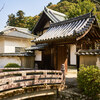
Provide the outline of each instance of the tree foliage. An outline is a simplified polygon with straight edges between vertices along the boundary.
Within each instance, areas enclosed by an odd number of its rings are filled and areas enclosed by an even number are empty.
[[[100,1],[98,0],[61,0],[57,5],[53,5],[49,6],[49,8],[60,12],[66,14],[68,18],[71,18],[79,16],[87,13],[91,12],[94,7],[94,14],[97,15],[98,21],[100,24]]]
[[[95,8],[95,13],[96,11],[96,5],[92,2],[89,0],[80,1],[82,0],[75,0],[78,2],[72,2],[74,0],[71,0],[71,2],[67,2],[69,1],[67,0],[62,0],[62,2],[60,2],[56,5],[49,6],[49,8],[63,13],[67,15],[69,19],[70,18],[77,17],[77,16],[85,14],[91,11],[92,11],[93,8]]]
[[[96,16],[97,14],[98,22],[100,22],[100,1],[98,0],[59,0],[61,1],[56,4],[52,4],[51,2],[46,6],[49,8],[56,11],[66,14],[68,18],[70,18],[77,17],[77,16],[85,14],[92,11],[93,8],[95,8],[95,11],[94,12]],[[8,17],[7,25],[20,27],[29,28],[29,30],[32,30],[37,22],[41,14],[40,12],[40,14],[33,17],[31,16],[25,17],[25,13],[23,11],[19,10],[16,14],[17,15],[12,14],[11,13]]]
[[[24,18],[24,14],[26,14],[21,10],[20,10],[15,14],[17,15],[19,19],[23,19]]]
[[[15,15],[14,14],[10,14],[9,16],[8,14],[8,19],[7,24],[11,26],[15,26],[16,25],[15,20]]]
[[[84,0],[83,2],[79,1],[78,2],[77,4],[71,5],[68,13],[69,18],[76,17],[80,15],[82,15],[92,11],[92,10],[94,7],[96,11],[96,9],[95,4],[88,0]]]
[[[50,3],[48,3],[47,7],[48,7],[52,5],[53,5],[51,1]]]
[[[77,0],[60,0],[60,2],[66,1],[71,2],[77,2]]]
[[[39,16],[35,15],[37,16],[31,17],[32,16],[25,17],[25,13],[21,10],[20,10],[15,14],[17,15],[12,14],[8,15],[8,18],[7,25],[12,26],[20,27],[27,28],[30,30],[32,30],[39,18]]]
[[[93,100],[96,100],[95,96],[96,98],[100,92],[100,69],[97,67],[92,65],[90,66],[84,66],[84,65],[80,67],[80,72],[79,70],[77,81],[78,79],[78,85],[80,89],[84,94],[93,98]]]
[[[40,16],[37,15],[33,17],[30,16],[26,18],[27,20],[26,25],[27,23],[27,26],[29,29],[30,30],[34,29],[33,28],[36,24],[36,23],[38,20]]]

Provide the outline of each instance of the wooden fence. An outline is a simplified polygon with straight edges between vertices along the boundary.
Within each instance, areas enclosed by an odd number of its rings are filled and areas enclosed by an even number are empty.
[[[30,68],[0,68],[0,74],[1,72],[14,71],[21,71],[30,70],[34,70]]]
[[[1,72],[0,75],[0,92],[7,90],[11,90],[13,89],[26,87],[30,86],[43,85],[59,84],[61,85],[62,83],[64,86],[65,82],[65,76],[64,69],[63,67],[61,71],[53,70],[26,70],[7,72]]]

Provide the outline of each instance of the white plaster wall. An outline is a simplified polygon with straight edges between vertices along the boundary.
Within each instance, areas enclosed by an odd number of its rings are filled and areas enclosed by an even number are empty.
[[[50,22],[49,21],[45,24],[44,28],[50,27]]]
[[[23,39],[19,38],[19,39],[14,38],[10,39],[6,38],[5,40],[4,47],[4,53],[15,53],[15,47],[30,47],[31,45],[31,41],[27,39]]]
[[[35,53],[35,61],[42,61],[42,51],[40,51],[36,50]]]
[[[3,68],[6,64],[11,63],[16,63],[20,65],[21,67],[21,61],[19,57],[0,57],[0,68]]]
[[[4,53],[4,39],[0,38],[0,53]]]
[[[45,24],[44,28],[50,27],[50,22],[49,21]],[[42,32],[44,33],[48,30],[47,29]]]
[[[76,45],[70,45],[70,64],[72,65],[76,65],[76,54],[75,56],[76,50]]]

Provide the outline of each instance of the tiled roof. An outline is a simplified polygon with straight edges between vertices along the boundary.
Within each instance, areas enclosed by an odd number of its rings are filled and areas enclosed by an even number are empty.
[[[28,28],[24,28],[11,26],[7,26],[1,31],[5,31],[4,32],[9,30],[13,28],[17,29],[18,31],[23,32],[29,34],[31,34],[31,31],[28,30]]]
[[[6,26],[0,33],[1,36],[10,36],[24,38],[33,38],[34,37],[31,33],[31,31],[30,31],[26,28],[15,27],[11,26]]]
[[[34,45],[28,48],[26,48],[26,51],[35,50],[41,50],[48,46],[48,44],[46,43],[42,44],[40,44]]]
[[[21,32],[16,31],[12,31],[8,33],[5,33],[2,35],[6,36],[10,36],[23,38],[32,38],[34,36],[30,34],[26,34]]]
[[[7,57],[11,56],[9,57],[14,56],[33,56],[33,53],[0,53],[0,56],[2,57],[9,56]]]
[[[36,32],[41,30],[42,28],[46,23],[46,22],[51,21],[53,23],[57,23],[57,22],[65,20],[66,15],[62,13],[52,10],[46,7],[45,7],[40,17],[40,18],[35,26],[32,31],[33,32],[36,34]]]
[[[96,49],[92,50],[79,50],[77,53],[76,51],[76,55],[100,55],[100,50],[94,50]]]
[[[65,38],[71,36],[80,36],[85,33],[87,33],[91,28],[93,22],[94,24],[95,18],[96,17],[92,15],[92,12],[91,12],[89,13],[88,13],[84,15],[74,18],[60,22],[52,24],[46,33],[45,33],[35,40],[35,42],[47,41],[49,40],[60,39]]]
[[[65,20],[66,15],[62,13],[52,10],[46,7],[44,9],[45,14],[50,18],[53,23],[57,23],[57,22]]]

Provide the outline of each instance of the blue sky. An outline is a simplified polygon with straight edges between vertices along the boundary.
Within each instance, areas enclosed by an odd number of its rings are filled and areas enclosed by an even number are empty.
[[[0,29],[1,31],[4,27],[5,25],[6,27],[7,18],[8,20],[8,15],[12,13],[15,14],[17,14],[15,13],[19,10],[23,10],[25,12],[25,16],[34,16],[40,13],[44,8],[44,6],[46,6],[49,2],[53,2],[51,3],[55,4],[61,0],[0,0],[0,7],[2,7],[5,2],[5,4],[4,8],[0,13]]]

